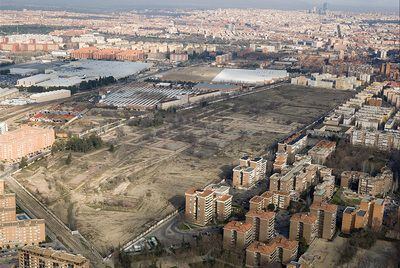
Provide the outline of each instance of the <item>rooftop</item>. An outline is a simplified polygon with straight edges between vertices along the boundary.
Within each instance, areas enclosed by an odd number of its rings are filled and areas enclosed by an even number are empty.
[[[252,225],[251,223],[247,223],[238,221],[231,221],[224,226],[224,230],[229,230],[238,232],[242,233],[250,231],[252,229]]]

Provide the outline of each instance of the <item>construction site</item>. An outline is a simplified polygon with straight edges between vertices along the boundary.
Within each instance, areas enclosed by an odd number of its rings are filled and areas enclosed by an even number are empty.
[[[162,117],[161,121],[154,125],[143,125],[126,115],[123,111],[98,108],[93,107],[78,120],[65,127],[65,131],[78,131],[87,129],[83,124],[97,120],[99,124],[121,120],[127,120],[123,125],[101,136],[104,143],[103,148],[85,153],[72,152],[70,162],[66,161],[71,153],[67,151],[57,152],[33,164],[16,174],[15,178],[48,207],[68,226],[73,230],[78,230],[104,257],[120,245],[128,242],[163,218],[181,207],[184,202],[184,192],[191,187],[203,187],[208,184],[223,179],[222,172],[224,166],[233,165],[242,154],[265,155],[271,145],[293,132],[313,122],[354,94],[350,92],[295,86],[285,84],[281,86],[196,108],[174,112],[153,111],[144,115],[151,118],[158,116]]]

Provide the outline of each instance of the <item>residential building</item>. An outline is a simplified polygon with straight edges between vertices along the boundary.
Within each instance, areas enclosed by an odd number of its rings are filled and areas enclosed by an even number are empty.
[[[299,241],[302,237],[307,244],[311,244],[318,235],[318,221],[317,216],[309,213],[297,213],[292,215],[290,219],[289,239]]]
[[[5,161],[17,161],[18,159],[32,155],[46,149],[49,149],[53,144],[55,140],[55,133],[53,129],[49,128],[44,129],[44,128],[26,126],[22,126],[22,127],[16,130],[10,131],[0,135],[0,160]]]
[[[44,248],[36,246],[26,246],[19,250],[19,268],[43,268],[47,267],[72,268],[89,268],[90,264],[89,260],[84,257],[80,255],[76,255],[68,253],[64,251],[57,251],[51,248]]]
[[[36,245],[45,240],[45,224],[44,220],[38,219],[22,220],[18,220],[16,216],[16,203],[15,194],[11,193],[5,193],[5,182],[0,179],[0,249],[11,248],[27,245]]]
[[[229,218],[231,214],[232,210],[232,196],[225,192],[221,193],[217,190],[211,189],[197,190],[193,188],[186,191],[185,196],[186,201],[185,206],[185,216],[186,220],[194,224],[204,226],[211,222],[215,220],[223,221]]]
[[[363,229],[367,227],[371,228],[375,231],[379,231],[382,225],[385,207],[384,200],[382,199],[374,199],[371,197],[366,197],[362,199],[362,200],[358,208],[352,207],[347,207],[344,211],[342,221],[342,232],[348,235],[352,231],[356,229]]]
[[[379,195],[385,195],[392,189],[393,183],[393,173],[390,169],[386,168],[384,168],[381,173],[374,177],[370,176],[362,176],[359,178],[358,189],[358,193],[365,196],[368,195],[376,196]]]
[[[322,177],[322,182],[315,186],[314,192],[313,197],[314,195],[314,202],[318,202],[329,201],[332,197],[334,193],[335,187],[335,177],[332,175],[326,175]]]
[[[308,155],[311,156],[313,163],[321,165],[325,163],[328,158],[332,155],[336,148],[336,142],[324,140],[320,140],[314,147],[308,151]]]
[[[282,153],[286,153],[287,155],[287,164],[291,164],[293,163],[295,159],[294,160],[295,155],[305,148],[307,146],[308,136],[302,133],[296,133],[291,136],[282,142],[278,143],[278,147],[277,154]]]
[[[333,204],[331,204],[324,202],[314,202],[310,207],[310,211],[311,215],[317,216],[318,230],[317,237],[325,239],[330,240],[332,239],[336,231],[336,225],[338,206]]]
[[[282,209],[286,209],[290,206],[291,197],[289,192],[281,191],[267,191],[259,196],[255,196],[250,199],[250,211],[267,210],[268,206],[268,205],[273,204],[277,208]]]
[[[267,242],[271,240],[274,236],[275,232],[275,212],[267,211],[259,211],[261,210],[256,211],[252,210],[254,211],[249,211],[246,215],[246,223],[251,223],[253,227],[254,236],[254,240],[263,242]]]
[[[248,246],[246,250],[246,267],[268,267],[272,265],[286,264],[289,263],[297,258],[298,248],[298,242],[296,241],[289,240],[281,236],[278,236],[268,243],[259,242],[257,241]]]
[[[250,244],[250,243],[254,241],[254,235],[253,224],[248,222],[231,221],[224,226],[223,231],[223,245],[224,249],[227,249],[235,251],[241,251],[247,248]]]
[[[267,162],[264,158],[259,157],[252,159],[248,156],[245,156],[240,159],[239,165],[233,169],[233,186],[239,189],[248,189],[252,187],[258,181],[265,179],[266,173],[266,168]]]

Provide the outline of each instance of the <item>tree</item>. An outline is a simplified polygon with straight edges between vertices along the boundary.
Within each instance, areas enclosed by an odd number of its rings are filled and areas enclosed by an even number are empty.
[[[26,157],[22,157],[20,162],[19,164],[19,168],[21,169],[25,168],[28,164],[27,159]]]
[[[109,149],[108,151],[112,153],[115,151],[115,148],[113,144],[110,144]]]
[[[70,165],[72,161],[72,155],[73,154],[69,153],[67,158],[66,161],[66,165]]]
[[[272,203],[267,206],[268,211],[275,211],[275,205]]]

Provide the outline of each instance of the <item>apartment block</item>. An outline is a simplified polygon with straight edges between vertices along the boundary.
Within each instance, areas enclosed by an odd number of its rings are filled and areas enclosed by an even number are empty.
[[[39,219],[25,220],[17,220],[16,213],[16,207],[15,194],[5,194],[5,182],[0,179],[0,248],[11,248],[18,247],[26,245],[36,245],[45,240],[45,224],[44,220]]]
[[[276,208],[285,209],[289,207],[291,199],[290,193],[289,192],[281,191],[267,191],[259,196],[255,196],[250,199],[250,211],[267,210],[269,204],[274,204]]]
[[[310,214],[317,217],[318,230],[317,237],[329,240],[332,239],[336,231],[336,225],[338,206],[333,204],[331,204],[324,202],[314,202],[310,207]]]
[[[19,268],[43,268],[47,267],[72,268],[90,268],[90,262],[84,257],[80,255],[76,255],[68,253],[64,251],[57,251],[51,248],[43,248],[36,246],[26,246],[19,250]]]
[[[223,221],[229,218],[231,214],[232,210],[232,196],[225,192],[222,193],[217,190],[211,189],[197,190],[193,188],[186,191],[185,196],[186,203],[185,204],[185,216],[186,220],[194,224],[204,226],[213,221],[214,220]]]
[[[317,174],[318,170],[318,166],[311,163],[311,157],[307,156],[298,159],[290,166],[288,166],[281,171],[281,173],[274,173],[270,178],[270,184],[269,191],[282,191],[289,192],[295,190],[301,192],[305,190],[313,184],[316,184],[318,178]]]
[[[246,250],[246,267],[269,267],[273,265],[285,264],[289,263],[297,258],[298,248],[298,242],[296,241],[289,240],[281,236],[275,238],[269,243],[258,242],[258,241],[252,243]]]
[[[252,223],[235,221],[232,221],[224,226],[223,233],[223,245],[224,249],[227,249],[235,251],[241,251],[247,248],[254,240],[254,232]]]
[[[22,126],[22,127],[18,129],[13,131],[9,131],[1,135],[0,136],[0,160],[5,161],[15,161],[23,157],[29,156],[46,149],[50,148],[53,144],[55,140],[55,133],[53,129],[49,128],[44,129],[44,128],[26,126]]]
[[[308,151],[308,155],[311,156],[313,163],[323,165],[330,156],[332,155],[336,148],[336,142],[324,140],[320,140],[314,147]]]
[[[259,211],[249,211],[246,215],[246,223],[251,223],[253,227],[254,235],[254,240],[263,242],[267,242],[271,240],[274,236],[275,232],[275,212],[267,211],[261,211],[257,210]]]
[[[335,177],[332,175],[326,175],[322,177],[322,182],[317,185],[316,186],[314,190],[314,202],[318,202],[329,201],[332,197],[334,193],[335,185]]]
[[[239,189],[248,189],[254,186],[255,182],[265,179],[267,162],[264,158],[259,157],[252,159],[247,156],[243,156],[239,161],[239,165],[233,169],[233,186]]]
[[[391,170],[387,168],[383,168],[382,173],[374,177],[370,176],[362,176],[359,178],[358,189],[358,193],[365,196],[370,195],[374,196],[379,195],[384,195],[386,194],[392,189],[393,185],[393,174]]]
[[[278,147],[277,154],[286,153],[287,155],[287,164],[292,164],[294,161],[295,155],[305,148],[307,146],[308,136],[302,133],[296,133],[291,136],[282,142],[278,143]]]
[[[343,213],[342,226],[342,232],[348,234],[352,231],[356,229],[363,229],[367,227],[371,228],[375,231],[379,231],[381,228],[383,220],[385,205],[383,199],[374,199],[371,197],[363,198],[360,204],[357,208],[353,207],[347,207]]]
[[[307,244],[311,244],[318,235],[318,220],[316,215],[312,215],[309,213],[296,213],[290,218],[290,222],[289,239],[292,240],[299,240],[303,237]]]
[[[380,150],[384,151],[388,151],[394,149],[400,149],[400,130],[381,131],[383,130],[373,130],[363,129],[361,130],[353,130],[351,137],[351,143],[354,145],[359,146],[374,147]]]

